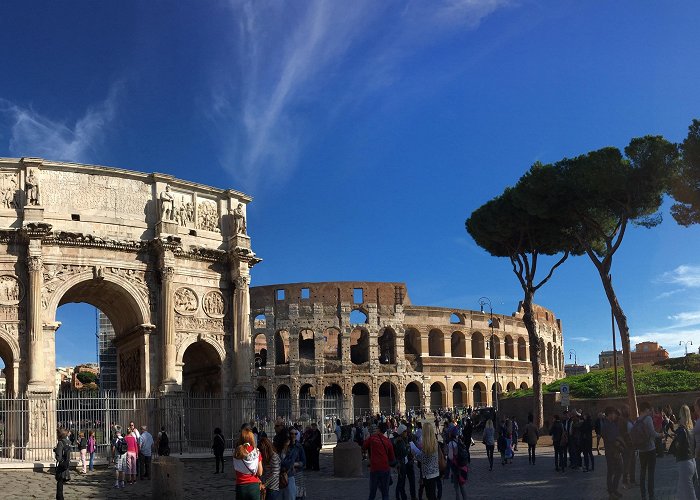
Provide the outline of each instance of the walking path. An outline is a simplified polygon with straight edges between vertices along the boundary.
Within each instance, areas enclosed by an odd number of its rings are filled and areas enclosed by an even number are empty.
[[[554,472],[553,451],[550,446],[540,447],[536,466],[527,464],[527,454],[520,450],[512,464],[501,466],[497,456],[493,471],[489,472],[483,445],[478,444],[472,448],[472,465],[469,477],[468,492],[470,499],[520,500],[525,499],[570,499],[574,500],[607,499],[605,488],[605,458],[596,456],[596,472],[567,471],[563,474]],[[140,481],[122,490],[113,489],[114,471],[103,467],[85,476],[75,473],[65,488],[65,499],[138,499],[151,498],[152,481]],[[364,466],[365,478],[341,479],[333,477],[332,450],[323,450],[321,457],[321,472],[307,472],[307,500],[365,500],[368,495],[368,473]],[[213,500],[234,498],[234,476],[230,469],[231,460],[226,461],[227,473],[213,475],[214,457],[208,460],[189,460],[185,462],[185,475],[183,479],[185,498]],[[50,499],[55,495],[55,481],[51,473],[22,470],[3,470],[0,499]],[[677,476],[675,461],[670,455],[657,461],[656,477],[656,498],[666,500],[674,499]],[[451,483],[443,480],[443,500],[454,500],[455,496]],[[639,489],[625,491],[620,489],[626,499],[640,499]],[[395,499],[394,484],[390,497]]]

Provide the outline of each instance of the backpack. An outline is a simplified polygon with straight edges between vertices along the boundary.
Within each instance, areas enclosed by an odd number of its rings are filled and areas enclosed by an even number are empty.
[[[463,467],[469,463],[469,459],[470,457],[468,447],[458,441],[457,446],[456,460],[459,467]]]
[[[637,419],[633,425],[629,433],[630,440],[631,444],[634,449],[638,450],[647,444],[648,440],[647,432],[646,427],[644,421],[646,416]]]
[[[122,455],[126,453],[128,448],[127,444],[124,438],[122,437],[123,438],[118,438],[115,442],[115,450],[117,455]]]

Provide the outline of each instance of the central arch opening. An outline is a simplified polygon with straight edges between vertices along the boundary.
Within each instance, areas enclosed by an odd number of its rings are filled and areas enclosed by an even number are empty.
[[[189,393],[212,394],[220,394],[222,391],[222,364],[218,351],[210,344],[203,341],[197,341],[190,345],[185,351],[183,357],[183,362],[182,387],[184,392]]]

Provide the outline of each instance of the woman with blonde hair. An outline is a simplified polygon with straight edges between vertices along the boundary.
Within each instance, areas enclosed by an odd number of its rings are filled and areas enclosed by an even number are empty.
[[[438,455],[439,451],[434,424],[427,422],[422,425],[422,449],[419,449],[414,442],[410,443],[411,449],[415,456],[421,465],[421,474],[426,494],[428,500],[436,500],[436,490],[437,482],[440,478],[439,463],[439,459]]]
[[[680,410],[679,423],[675,433],[675,437],[670,447],[669,452],[675,456],[678,467],[678,475],[677,498],[680,500],[697,500],[694,489],[693,478],[696,472],[696,466],[694,458],[694,452],[696,444],[691,430],[693,425],[691,419],[690,410],[687,405],[683,405]]]
[[[244,427],[241,431],[236,447],[234,451],[233,461],[236,478],[236,500],[260,500],[260,477],[263,472],[262,458],[259,451],[255,446],[255,438],[252,431],[249,427]]]

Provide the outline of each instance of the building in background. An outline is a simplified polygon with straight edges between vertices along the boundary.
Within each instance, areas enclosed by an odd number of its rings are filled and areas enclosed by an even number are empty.
[[[74,368],[72,367],[57,367],[55,373],[55,389],[57,393],[63,391],[67,391],[71,390],[72,386],[71,381]]]
[[[670,358],[667,350],[666,350],[656,342],[642,342],[636,344],[636,350],[631,352],[632,364],[649,364]]]
[[[117,391],[117,352],[115,344],[114,346],[115,333],[114,329],[109,319],[103,312],[97,309],[97,352],[99,380],[99,384],[100,390]]]
[[[6,380],[4,372],[4,370],[0,370],[0,394],[4,394],[6,391]]]
[[[599,355],[598,369],[613,368],[614,366],[614,357],[617,357],[617,366],[621,367],[623,363],[622,356],[622,350],[616,351],[602,351]]]
[[[570,376],[584,374],[591,372],[591,368],[589,365],[567,364],[564,367],[564,369],[566,376]]]
[[[84,372],[91,373],[94,377],[96,383],[99,379],[99,368],[97,364],[93,363],[83,364],[75,366],[71,377],[71,381],[72,389],[76,389],[78,390],[82,389],[87,385],[92,385],[92,383],[87,384],[80,380],[79,374]],[[94,384],[91,388],[96,389],[98,385]]]

